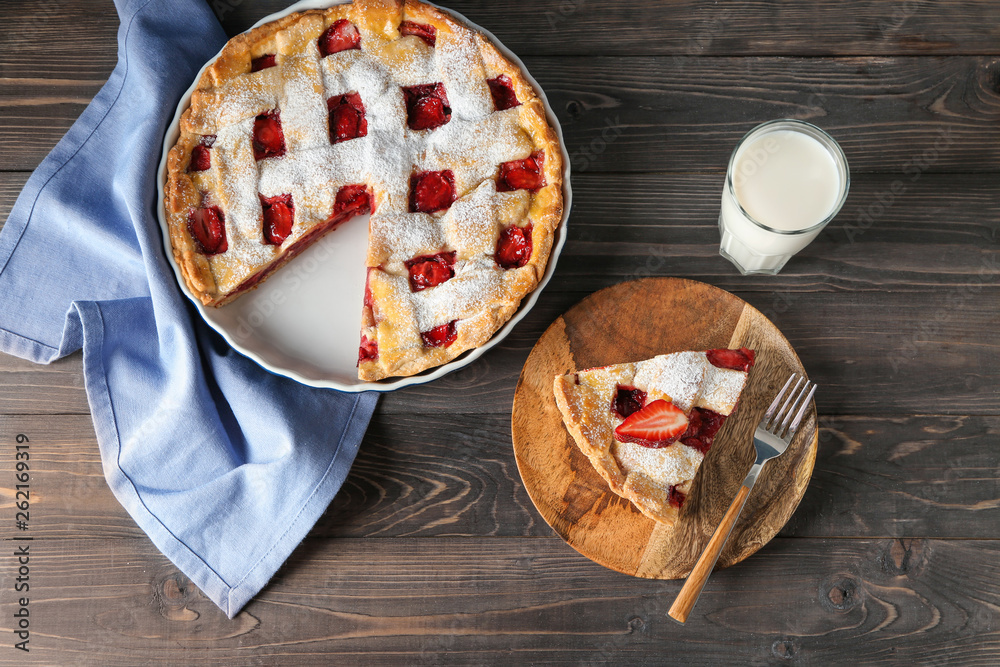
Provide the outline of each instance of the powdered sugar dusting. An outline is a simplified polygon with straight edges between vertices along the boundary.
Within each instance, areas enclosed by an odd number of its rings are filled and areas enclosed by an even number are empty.
[[[685,412],[689,412],[702,390],[707,372],[711,366],[703,352],[680,352],[671,354],[658,356],[638,363],[634,386],[647,392],[658,391],[668,394],[674,403]]]
[[[495,251],[498,233],[497,196],[494,180],[486,180],[469,195],[455,202],[449,210],[444,219],[449,237],[462,252],[463,257],[474,255],[492,255]]]
[[[730,369],[720,368],[710,365],[706,378],[702,394],[695,403],[695,407],[703,407],[728,416],[735,407],[738,399],[746,383],[748,373]]]
[[[420,165],[423,169],[434,170],[449,168],[455,170],[457,192],[464,194],[486,179],[495,177],[502,162],[525,158],[532,153],[533,145],[530,139],[520,126],[517,115],[506,111],[494,113],[476,122],[453,118],[450,122],[429,135],[426,146],[426,155]]]
[[[486,80],[486,74],[475,39],[471,33],[463,33],[452,39],[443,40],[436,49],[436,62],[446,88],[454,119],[473,121],[480,120],[494,111],[492,98]]]
[[[502,271],[492,260],[480,257],[463,263],[456,263],[454,277],[438,286],[415,293],[412,296],[418,328],[423,332],[456,319],[464,319],[486,310],[502,299]]]
[[[401,214],[385,215],[379,214],[371,217],[369,229],[369,240],[371,249],[381,253],[379,258],[384,264],[383,269],[392,272],[406,272],[403,263],[411,258],[441,249],[446,246],[446,238],[441,224],[428,214]]]
[[[623,443],[615,441],[612,452],[622,469],[627,475],[638,474],[643,475],[657,486],[663,488],[673,485],[678,485],[688,480],[693,479],[704,457],[699,451],[680,443],[658,449],[649,448],[633,443]]]
[[[282,249],[263,243],[261,196],[292,195],[295,222],[284,248],[333,215],[338,190],[347,185],[364,184],[375,194],[375,212],[370,221],[369,262],[381,269],[375,277],[383,303],[375,303],[375,310],[393,310],[393,319],[405,327],[410,317],[417,333],[394,330],[390,344],[401,347],[422,345],[419,334],[454,320],[469,320],[508,302],[516,271],[505,272],[494,261],[498,236],[505,225],[525,225],[531,197],[527,191],[496,193],[495,180],[501,163],[526,158],[534,149],[533,141],[522,128],[518,109],[496,112],[475,32],[458,27],[439,31],[435,48],[414,36],[386,40],[384,32],[359,23],[361,47],[321,57],[316,41],[323,27],[318,21],[298,25],[295,40],[280,40],[276,66],[234,78],[202,96],[213,99],[198,127],[218,127],[215,150],[224,165],[215,178],[226,218],[229,252],[210,258],[219,285],[225,292],[274,262]],[[410,130],[403,87],[442,83],[450,109],[450,121],[431,130]],[[429,214],[410,212],[410,177],[420,172],[446,170],[454,176],[456,199],[448,209]],[[419,292],[411,292],[405,262],[415,256],[455,250],[454,277]],[[357,92],[364,110],[366,135],[331,144],[329,99]],[[278,112],[286,149],[284,155],[254,161],[254,117],[273,110]]]

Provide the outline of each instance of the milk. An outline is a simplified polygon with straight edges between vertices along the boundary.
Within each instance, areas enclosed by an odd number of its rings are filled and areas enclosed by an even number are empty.
[[[817,128],[801,121],[771,121],[751,131],[735,150],[731,160],[724,189],[719,223],[722,234],[720,252],[745,273],[777,273],[789,258],[812,241],[839,210],[846,198],[849,176],[843,153],[834,140]]]

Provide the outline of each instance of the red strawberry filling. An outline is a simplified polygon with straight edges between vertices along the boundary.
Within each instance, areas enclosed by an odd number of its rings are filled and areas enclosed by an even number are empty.
[[[191,158],[188,170],[190,172],[198,172],[208,170],[211,166],[211,159],[210,148],[200,144],[192,148]]]
[[[343,186],[339,189],[335,199],[334,207],[331,218],[338,220],[338,224],[343,222],[355,216],[370,213],[373,207],[371,194],[365,184],[352,184]]]
[[[346,94],[330,98],[327,102],[329,114],[329,128],[330,142],[334,144],[356,138],[367,136],[367,123],[364,106],[360,95],[356,92],[351,92]]]
[[[279,157],[285,154],[286,150],[285,141],[280,120],[280,115],[276,110],[268,113],[259,115],[255,118],[253,132],[253,145],[255,161],[273,157]]]
[[[496,111],[501,111],[516,107],[521,104],[517,99],[511,80],[505,75],[500,75],[492,79],[488,79],[487,83],[490,89]]]
[[[211,166],[211,148],[214,144],[216,140],[216,135],[203,135],[198,145],[192,149],[191,157],[188,168],[189,173],[208,170]]]
[[[633,387],[623,386],[619,385],[612,402],[611,409],[623,419],[628,417],[642,408],[645,404],[647,396],[646,392]]]
[[[449,347],[457,338],[457,330],[456,325],[457,319],[446,324],[441,325],[421,334],[424,346],[429,347]]]
[[[406,261],[405,265],[409,272],[410,287],[413,292],[418,292],[445,282],[454,276],[454,265],[456,258],[456,252],[452,251],[417,257]]]
[[[632,414],[615,429],[616,438],[621,442],[629,442],[652,448],[666,447],[676,441],[688,428],[688,419],[682,410],[671,402],[660,399],[652,402]]]
[[[430,25],[417,23],[409,21],[402,21],[399,27],[400,36],[417,36],[430,46],[434,48],[436,41],[436,28]]]
[[[331,25],[319,38],[318,47],[322,58],[346,50],[360,49],[360,34],[356,26],[346,19],[340,19]]]
[[[252,60],[251,63],[251,72],[256,72],[276,66],[276,58],[275,54],[267,54]]]
[[[684,493],[678,490],[676,486],[671,485],[668,490],[668,502],[673,506],[679,509],[684,504],[686,497]]]
[[[411,176],[409,208],[410,212],[418,212],[431,213],[449,208],[456,198],[454,182],[454,173],[450,170],[432,172],[423,172]]]
[[[679,439],[684,444],[698,450],[703,454],[707,453],[713,443],[715,436],[721,428],[727,417],[708,409],[696,407],[692,409],[689,419],[689,427]]]
[[[283,194],[268,198],[259,194],[263,212],[263,231],[265,243],[271,245],[281,245],[291,233],[294,220],[294,206],[291,194]]]
[[[739,371],[747,371],[754,365],[755,357],[755,351],[744,347],[737,350],[729,349],[718,349],[708,350],[706,354],[709,362],[715,366],[721,368]]]
[[[434,83],[402,88],[407,110],[407,119],[408,127],[413,130],[424,130],[433,129],[448,123],[451,117],[451,110],[447,97],[446,91],[442,83]]]
[[[499,235],[495,256],[496,263],[502,268],[511,269],[523,267],[529,261],[532,251],[532,226],[530,223],[524,227],[510,226]]]
[[[188,224],[189,230],[200,246],[201,252],[206,255],[212,255],[226,252],[228,248],[224,222],[225,218],[221,209],[216,206],[194,209],[189,213]]]
[[[369,340],[366,335],[362,335],[359,351],[359,355],[358,364],[365,361],[373,360],[378,358],[378,348],[377,341]]]
[[[535,191],[545,185],[544,177],[542,170],[544,159],[544,152],[538,150],[530,156],[522,160],[508,162],[501,164],[497,182],[497,192],[503,192],[521,189]]]

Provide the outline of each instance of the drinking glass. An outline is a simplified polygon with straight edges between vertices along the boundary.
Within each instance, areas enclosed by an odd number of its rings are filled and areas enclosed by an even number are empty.
[[[848,164],[841,148],[829,134],[807,122],[789,119],[780,119],[763,123],[747,133],[734,149],[728,165],[719,220],[721,236],[720,254],[734,264],[742,274],[777,274],[792,256],[811,242],[838,213],[847,198],[850,180]]]

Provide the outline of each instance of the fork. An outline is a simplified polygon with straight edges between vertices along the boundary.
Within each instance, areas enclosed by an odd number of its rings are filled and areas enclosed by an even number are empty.
[[[773,401],[755,431],[753,441],[756,452],[756,460],[745,479],[742,486],[688,577],[668,613],[670,617],[683,624],[697,601],[738,518],[764,464],[784,452],[795,435],[817,388],[815,384],[793,373]]]

